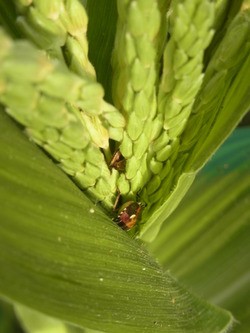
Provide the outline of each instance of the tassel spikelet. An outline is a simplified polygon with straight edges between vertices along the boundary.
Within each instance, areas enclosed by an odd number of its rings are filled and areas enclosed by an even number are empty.
[[[157,201],[160,205],[164,197],[163,193],[169,193],[172,185],[174,172],[172,166],[180,146],[179,138],[186,126],[195,98],[203,80],[202,66],[204,51],[213,36],[212,26],[214,17],[214,5],[207,0],[199,1],[174,1],[169,9],[168,17],[161,14],[158,1],[118,1],[118,8],[119,16],[113,62],[114,71],[113,92],[115,105],[122,111],[126,119],[128,119],[120,149],[127,162],[126,171],[124,179],[130,186],[123,185],[120,179],[119,188],[122,194],[129,195],[129,191],[134,195],[142,188],[142,199],[148,204],[147,209]],[[162,28],[165,34],[165,46],[159,38],[162,34]],[[159,61],[163,57],[162,73],[161,75]],[[167,41],[167,31],[170,37]]]

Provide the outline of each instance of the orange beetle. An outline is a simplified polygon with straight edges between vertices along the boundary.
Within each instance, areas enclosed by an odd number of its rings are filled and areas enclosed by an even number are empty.
[[[118,217],[114,220],[116,221],[118,225],[122,227],[122,229],[127,230],[131,229],[135,225],[137,221],[140,216],[142,209],[146,206],[140,202],[131,201],[127,201],[129,202],[124,203],[119,210]]]

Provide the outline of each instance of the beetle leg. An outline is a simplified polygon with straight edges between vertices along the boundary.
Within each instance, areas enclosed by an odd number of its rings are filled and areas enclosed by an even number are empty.
[[[118,207],[120,199],[121,199],[121,194],[119,190],[117,190],[118,193],[113,206],[113,211],[116,211]]]

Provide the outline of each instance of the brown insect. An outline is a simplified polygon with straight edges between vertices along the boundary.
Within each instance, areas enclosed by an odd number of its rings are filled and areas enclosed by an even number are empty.
[[[140,202],[131,201],[127,201],[129,202],[124,203],[119,210],[118,215],[116,219],[117,224],[124,230],[128,230],[135,226],[136,223],[142,211],[142,209],[146,206]]]
[[[113,155],[109,165],[110,168],[113,168],[121,172],[125,170],[126,164],[126,160],[121,153],[120,150],[117,150]]]
[[[127,201],[119,208],[117,217],[113,219],[122,229],[127,230],[128,230],[134,227],[137,221],[140,217],[142,210],[146,205],[141,203],[142,202],[131,201]],[[119,192],[114,205],[114,209],[115,211],[119,203],[121,196]]]

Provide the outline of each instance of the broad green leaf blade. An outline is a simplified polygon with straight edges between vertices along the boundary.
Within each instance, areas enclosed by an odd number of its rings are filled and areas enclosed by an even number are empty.
[[[249,301],[250,293],[250,271],[249,267],[250,257],[250,226],[249,228],[250,215],[248,211],[248,217],[245,226],[240,227],[228,238],[226,243],[219,250],[214,253],[195,269],[189,272],[185,277],[186,284],[195,286],[192,290],[194,290],[208,299],[213,303],[223,307],[231,311],[236,319],[238,323],[233,331],[235,333],[248,333],[250,325]],[[238,205],[238,212],[236,219],[241,218],[244,213],[244,209],[249,211],[249,199],[245,201],[245,206]],[[225,218],[232,214],[232,210],[229,210]],[[200,277],[199,284],[194,282]],[[236,214],[237,210],[233,209]],[[209,275],[209,279],[205,278]],[[235,218],[235,213],[232,217]],[[211,247],[214,245],[211,242]]]
[[[0,113],[0,153],[0,180],[1,184],[0,195],[1,204],[0,261],[0,292],[10,299],[56,318],[81,326],[106,332],[118,333],[127,332],[135,333],[140,332],[200,332],[207,333],[225,332],[232,324],[233,320],[230,313],[199,300],[185,290],[171,277],[163,273],[158,265],[141,244],[130,238],[81,193],[79,189],[36,147],[28,141],[16,126],[4,113]]]
[[[236,332],[248,332],[250,323],[249,318],[250,272],[249,268],[250,254],[250,208],[249,204],[250,196],[250,128],[237,129],[219,150],[208,164],[198,176],[186,197],[175,212],[167,220],[156,239],[151,244],[151,248],[165,268],[169,270],[188,286],[211,301],[232,311],[236,318],[240,322],[240,326],[236,326]]]
[[[112,101],[111,84],[112,73],[111,60],[116,29],[117,17],[117,9],[116,0],[92,0],[87,2],[87,10],[89,18],[88,28],[87,35],[89,43],[89,57],[91,62],[95,68],[98,82],[100,82],[105,89],[105,97],[109,103]]]

